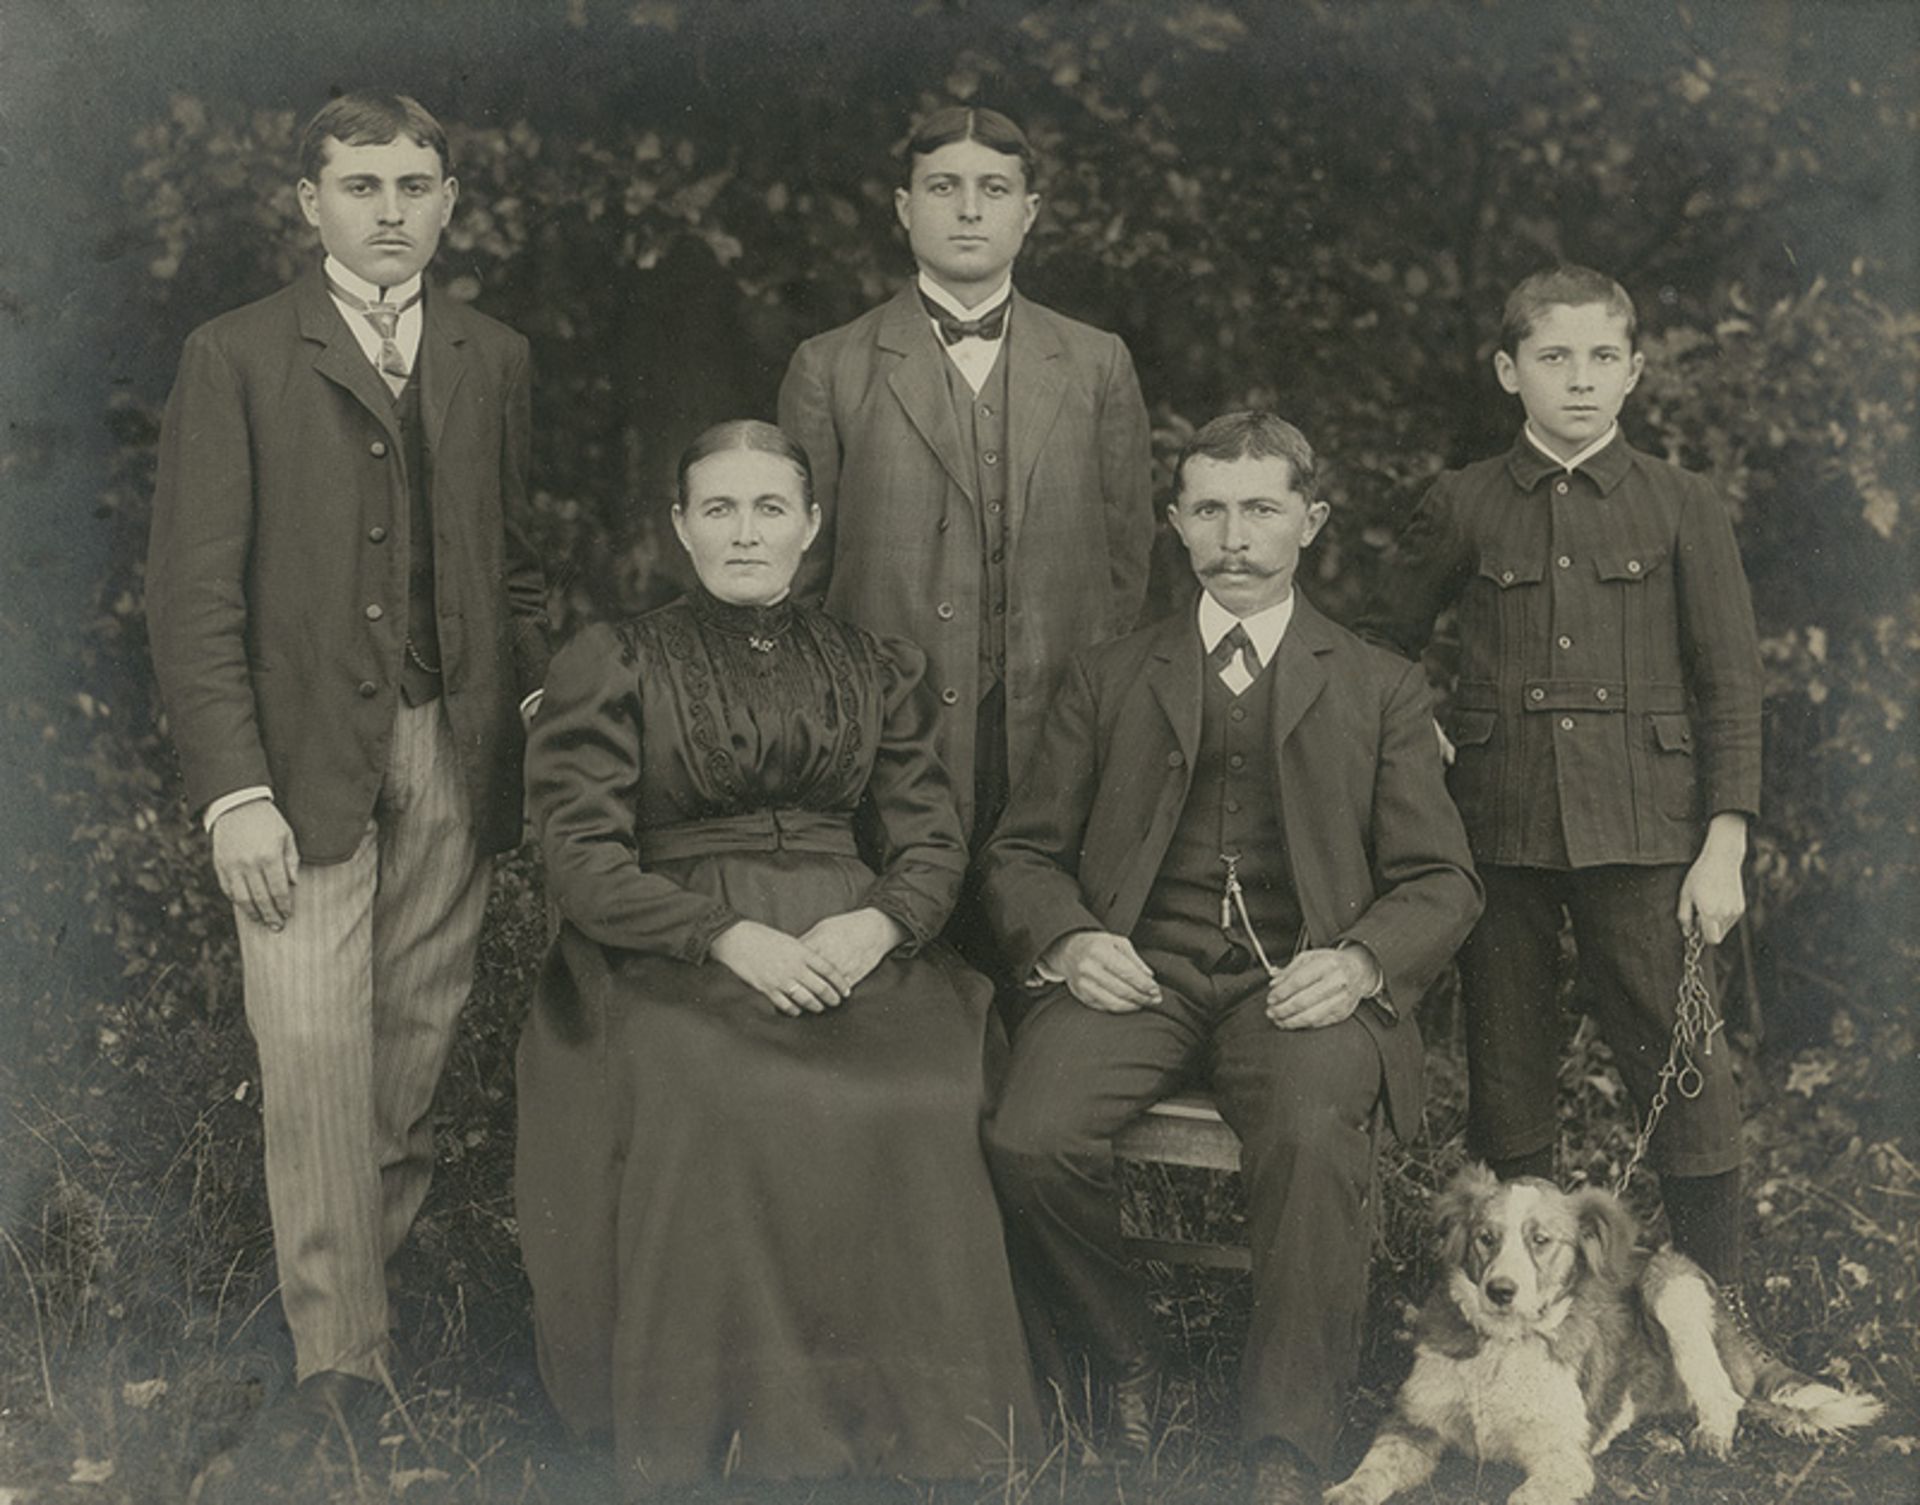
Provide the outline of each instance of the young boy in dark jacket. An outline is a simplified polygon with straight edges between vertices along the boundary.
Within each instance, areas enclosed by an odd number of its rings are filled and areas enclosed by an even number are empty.
[[[1457,605],[1461,671],[1443,751],[1488,897],[1484,914],[1459,956],[1469,1033],[1469,1148],[1503,1176],[1552,1175],[1557,1069],[1562,1046],[1555,973],[1562,911],[1571,916],[1586,995],[1643,1119],[1669,1053],[1689,931],[1716,946],[1743,914],[1741,867],[1760,788],[1760,667],[1748,587],[1725,508],[1707,480],[1630,447],[1615,418],[1643,369],[1632,300],[1611,277],[1564,266],[1522,280],[1507,300],[1495,372],[1527,413],[1523,431],[1507,454],[1440,475],[1405,528],[1367,624],[1372,634],[1415,656],[1425,647],[1438,612]],[[1736,1295],[1740,1262],[1739,1115],[1728,1050],[1717,1034],[1693,1053],[1703,1078],[1696,1097],[1672,1090],[1651,1148],[1674,1241]]]

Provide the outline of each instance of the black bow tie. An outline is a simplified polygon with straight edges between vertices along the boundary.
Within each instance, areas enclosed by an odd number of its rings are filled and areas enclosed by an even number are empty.
[[[1003,299],[994,309],[979,317],[967,320],[957,318],[922,292],[920,296],[925,311],[936,323],[944,343],[951,346],[966,338],[978,338],[989,341],[998,340],[1005,330],[1011,299]]]

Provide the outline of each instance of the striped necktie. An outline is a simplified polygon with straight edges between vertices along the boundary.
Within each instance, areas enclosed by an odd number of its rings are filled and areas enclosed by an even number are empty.
[[[1243,625],[1236,622],[1216,644],[1210,654],[1222,681],[1237,698],[1256,678],[1260,665],[1256,651]]]
[[[355,295],[328,278],[327,287],[335,298],[361,313],[379,336],[381,343],[376,366],[397,394],[409,376],[409,369],[397,343],[398,322],[401,315],[421,301],[423,292],[419,289],[403,303],[397,305],[384,301],[371,303]]]

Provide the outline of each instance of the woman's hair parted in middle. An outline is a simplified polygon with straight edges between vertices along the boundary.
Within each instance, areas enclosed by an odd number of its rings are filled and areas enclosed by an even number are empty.
[[[715,454],[735,450],[747,450],[776,455],[789,461],[799,474],[803,502],[810,510],[814,504],[810,461],[803,446],[776,425],[755,419],[736,419],[715,424],[698,435],[680,456],[677,469],[675,508],[682,509],[687,505],[689,471],[698,462]]]

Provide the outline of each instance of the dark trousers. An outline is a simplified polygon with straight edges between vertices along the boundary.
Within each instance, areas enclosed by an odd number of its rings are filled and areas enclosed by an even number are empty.
[[[1675,916],[1685,865],[1611,866],[1567,870],[1480,864],[1486,909],[1458,957],[1468,1032],[1470,1150],[1482,1159],[1510,1161],[1555,1143],[1557,1075],[1566,1040],[1558,1001],[1560,934],[1563,909],[1572,919],[1580,980],[1577,991],[1593,1011],[1638,1113],[1644,1118],[1668,1054],[1684,960],[1684,939]],[[1721,1032],[1710,1057],[1696,1052],[1703,1090],[1692,1099],[1672,1091],[1648,1157],[1661,1172],[1690,1177],[1715,1175],[1738,1167],[1741,1158],[1739,1112],[1729,1049]],[[1705,968],[1707,986],[1714,985],[1709,956]]]
[[[1020,1027],[1003,1092],[984,1130],[989,1161],[1007,1218],[1016,1282],[1109,1367],[1158,1348],[1150,1311],[1122,1246],[1112,1138],[1146,1106],[1185,1081],[1209,1084],[1225,1119],[1241,1137],[1253,1259],[1254,1307],[1241,1370],[1241,1425],[1248,1441],[1280,1437],[1324,1467],[1330,1458],[1346,1388],[1355,1374],[1367,1289],[1373,1213],[1370,1192],[1382,1067],[1373,1038],[1357,1019],[1309,1032],[1277,1030],[1264,1016],[1265,974],[1203,975],[1178,955],[1142,950],[1164,991],[1161,1006],[1129,1014],[1104,1014],[1080,1004],[1062,985],[1046,992]]]

